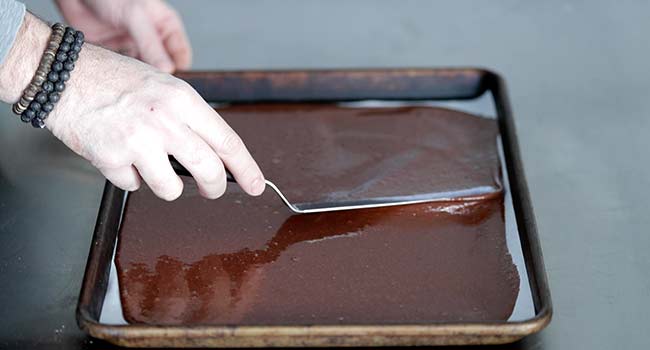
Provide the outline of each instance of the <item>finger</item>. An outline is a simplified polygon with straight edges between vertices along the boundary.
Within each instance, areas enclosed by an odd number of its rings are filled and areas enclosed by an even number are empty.
[[[202,112],[195,117],[190,119],[188,122],[193,131],[209,144],[229,169],[242,189],[251,195],[260,195],[264,190],[265,186],[263,174],[241,139],[229,125],[208,105],[204,101],[200,104]]]
[[[141,180],[139,175],[136,169],[132,166],[113,169],[100,169],[101,173],[114,185],[126,191],[134,191],[140,188]]]
[[[179,140],[182,140],[174,145],[167,152],[173,155],[192,175],[196,182],[200,192],[205,198],[215,199],[223,195],[226,189],[226,180],[224,166],[219,158],[212,148],[190,129],[186,127],[186,131]]]
[[[183,33],[172,33],[165,38],[164,42],[165,46],[175,65],[175,69],[188,69],[191,67],[192,55],[192,51],[187,38]]]
[[[171,73],[175,68],[163,44],[163,41],[150,17],[141,6],[134,6],[133,10],[126,22],[126,26],[134,41],[139,51],[139,55],[143,61],[152,65],[165,72]]]
[[[162,29],[162,35],[165,47],[169,55],[173,61],[176,69],[189,69],[191,64],[192,56],[192,51],[190,43],[185,31],[183,24],[178,15],[175,11],[171,11],[167,21],[165,21],[165,25]]]
[[[106,39],[106,36],[112,34],[113,30],[112,26],[107,24],[99,17],[97,15],[93,8],[89,7],[84,1],[78,0],[57,0],[56,4],[59,9],[59,11],[65,20],[73,26],[83,28],[86,40],[91,43],[101,42]]]
[[[176,174],[170,165],[167,154],[161,151],[159,152],[149,152],[146,157],[137,160],[134,164],[143,180],[147,183],[150,189],[159,197],[168,201],[171,201],[179,197],[182,192],[183,186],[181,179]]]

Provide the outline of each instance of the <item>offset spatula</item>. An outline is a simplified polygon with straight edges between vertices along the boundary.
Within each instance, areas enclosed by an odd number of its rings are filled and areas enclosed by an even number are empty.
[[[373,208],[411,204],[430,202],[440,200],[441,196],[432,196],[431,194],[421,195],[369,199],[331,202],[305,203],[294,204],[290,203],[278,187],[271,181],[265,180],[266,185],[272,189],[280,198],[289,209],[295,213],[303,214],[336,211]],[[174,169],[178,175],[187,176],[192,176],[186,168],[171,156],[170,161]],[[226,168],[226,173],[227,181],[236,183],[236,181],[231,173]]]

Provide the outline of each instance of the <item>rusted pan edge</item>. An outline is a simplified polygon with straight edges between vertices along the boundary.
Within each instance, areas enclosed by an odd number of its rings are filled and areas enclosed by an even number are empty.
[[[110,182],[106,181],[99,210],[85,271],[78,302],[76,313],[78,325],[83,329],[82,323],[98,320],[100,315],[107,287],[113,251],[115,245],[117,233],[115,229],[118,225],[122,209],[124,195],[124,191],[114,186]]]
[[[289,71],[233,71],[217,72],[204,71],[180,72],[175,75],[186,81],[195,88],[207,102],[228,102],[243,103],[280,101],[285,102],[307,102],[348,101],[368,99],[397,100],[411,100],[468,99],[477,97],[485,91],[484,79],[486,75],[484,70],[472,68],[451,68],[443,69],[333,70]]]
[[[365,326],[351,325],[323,326],[241,326],[233,327],[201,326],[185,327],[163,326],[140,326],[136,325],[120,326],[101,325],[91,321],[86,329],[93,337],[100,338],[121,346],[138,347],[308,347],[335,346],[386,346],[503,344],[515,341],[544,328],[550,319],[549,316],[519,323],[481,324],[400,325],[369,325]]]

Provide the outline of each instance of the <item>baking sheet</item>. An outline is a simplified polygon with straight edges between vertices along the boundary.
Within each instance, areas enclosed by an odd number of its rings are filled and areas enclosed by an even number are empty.
[[[505,194],[504,200],[505,212],[506,243],[510,254],[517,269],[520,279],[519,292],[511,315],[507,321],[511,322],[520,321],[534,317],[535,313],[530,286],[515,216],[507,171],[505,166],[502,141],[499,136],[497,143],[501,163]],[[419,106],[428,106],[445,107],[491,118],[496,118],[491,94],[485,94],[479,98],[471,101],[446,101],[442,102],[434,101],[415,102],[381,101],[364,101],[338,104],[342,106],[352,108],[357,107],[374,107]],[[108,284],[100,317],[100,323],[112,325],[123,325],[128,324],[123,317],[121,302],[119,296],[119,284],[114,260],[115,256],[114,250]],[[128,192],[124,198],[126,202]]]

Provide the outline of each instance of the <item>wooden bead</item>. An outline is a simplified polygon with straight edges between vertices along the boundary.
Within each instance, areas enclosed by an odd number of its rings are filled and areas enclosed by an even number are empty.
[[[14,103],[12,110],[14,114],[18,114],[19,115],[23,113],[26,109],[27,108],[22,105],[17,103],[15,105]]]
[[[39,89],[37,86],[33,85],[30,84],[24,94],[24,96],[28,99],[30,103],[31,101],[38,91]]]
[[[35,74],[35,75],[32,81],[32,85],[36,85],[37,86],[43,83],[44,82],[47,75],[45,71],[41,70],[38,70]]]

